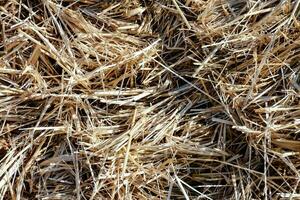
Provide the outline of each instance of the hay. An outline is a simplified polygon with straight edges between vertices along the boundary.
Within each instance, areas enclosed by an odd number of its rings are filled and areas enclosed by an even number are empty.
[[[43,200],[68,199],[300,199],[300,154],[300,78],[299,74],[300,40],[300,1],[294,0],[247,1],[221,0],[121,0],[117,1],[83,0],[1,0],[0,8],[0,199],[39,199]]]

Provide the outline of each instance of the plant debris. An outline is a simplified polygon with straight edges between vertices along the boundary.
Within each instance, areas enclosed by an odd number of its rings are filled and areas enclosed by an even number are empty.
[[[300,199],[300,54],[300,4],[298,0],[238,1],[228,0],[72,0],[1,0],[0,5],[0,184],[0,199],[20,200],[25,199],[58,200],[63,199],[254,199]]]

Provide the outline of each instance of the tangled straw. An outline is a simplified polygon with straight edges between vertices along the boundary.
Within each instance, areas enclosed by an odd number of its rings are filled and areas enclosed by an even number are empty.
[[[106,0],[1,0],[0,6],[0,199],[20,200],[25,199],[57,200],[62,199],[212,199],[300,199],[300,154],[300,62],[300,0],[290,0],[249,1],[243,0]]]

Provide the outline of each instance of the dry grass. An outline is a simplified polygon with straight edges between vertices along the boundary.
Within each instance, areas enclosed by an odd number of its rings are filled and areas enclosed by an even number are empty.
[[[10,199],[14,200],[35,199],[48,200],[95,199],[300,199],[300,74],[300,0],[292,0],[114,0],[0,0],[0,199]]]

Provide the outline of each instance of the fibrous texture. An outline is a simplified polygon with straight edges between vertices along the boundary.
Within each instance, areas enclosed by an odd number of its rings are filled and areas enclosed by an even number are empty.
[[[300,1],[294,0],[120,0],[1,0],[0,8],[0,199],[39,199],[43,200],[100,199],[300,199],[300,101],[300,47]]]

